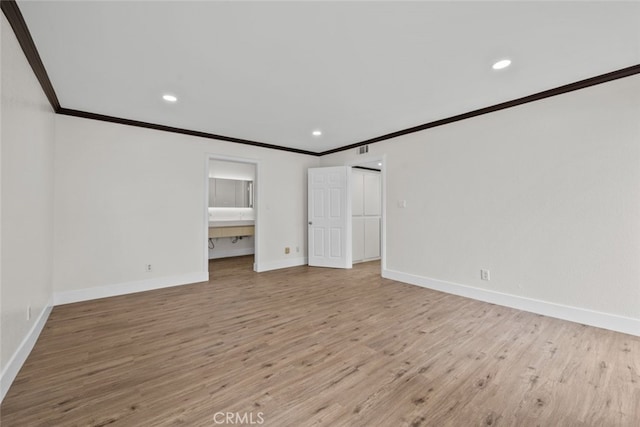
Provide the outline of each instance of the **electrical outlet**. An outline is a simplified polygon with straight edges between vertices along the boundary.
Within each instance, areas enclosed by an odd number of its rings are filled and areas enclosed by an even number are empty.
[[[490,281],[490,272],[489,270],[481,269],[480,274],[481,272],[481,280],[488,281]]]
[[[286,253],[284,254],[288,254],[290,253],[290,249],[289,247],[285,247],[284,252]]]
[[[26,319],[27,321],[31,320],[31,307],[29,304],[27,308]]]
[[[150,264],[146,264],[145,268],[146,272],[151,272],[152,270],[152,265]]]
[[[299,246],[296,246],[296,252],[299,253],[300,251],[300,250]]]

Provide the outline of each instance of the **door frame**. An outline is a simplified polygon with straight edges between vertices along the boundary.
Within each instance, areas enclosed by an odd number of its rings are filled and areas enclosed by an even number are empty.
[[[386,251],[386,208],[387,204],[386,201],[387,187],[386,183],[387,167],[386,154],[382,154],[380,155],[368,155],[349,160],[344,163],[345,166],[354,167],[364,163],[377,162],[382,163],[381,170],[381,231],[380,241],[381,247],[381,273],[386,270],[386,258],[387,260]],[[349,187],[349,197],[351,197],[351,187]]]
[[[255,212],[254,229],[254,258],[253,271],[257,271],[259,264],[260,257],[259,244],[260,237],[261,209],[258,207],[261,205],[260,194],[261,170],[260,161],[256,159],[230,156],[211,153],[206,153],[205,157],[204,180],[204,206],[203,229],[202,236],[204,237],[203,246],[204,251],[203,254],[204,271],[208,273],[209,252],[208,239],[209,217],[209,164],[211,160],[226,161],[249,164],[255,165],[255,180],[253,184],[253,208]]]

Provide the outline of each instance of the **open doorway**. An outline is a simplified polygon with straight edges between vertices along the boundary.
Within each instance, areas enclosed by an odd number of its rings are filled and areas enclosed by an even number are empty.
[[[364,263],[379,263],[381,272],[385,264],[385,172],[384,167],[385,161],[384,157],[368,157],[350,162],[346,165],[352,167],[351,179],[352,225],[352,254],[353,264]]]
[[[257,200],[256,193],[258,173],[257,163],[234,158],[209,156],[207,160],[207,181],[206,185],[207,197],[207,239],[206,256],[210,278],[214,272],[218,275],[223,274],[225,270],[250,269],[255,270],[257,251],[256,239],[257,207]]]
[[[386,266],[386,187],[385,156],[378,157],[369,157],[351,161],[342,166],[310,168],[308,186],[309,266],[319,267],[350,268],[360,263],[367,263],[367,269],[375,263],[381,275]]]

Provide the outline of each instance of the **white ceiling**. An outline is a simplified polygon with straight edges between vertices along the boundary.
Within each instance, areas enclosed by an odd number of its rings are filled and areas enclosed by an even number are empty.
[[[19,5],[59,99],[62,107],[320,152],[530,94],[640,63],[640,2],[364,2],[319,2],[55,1],[20,1]],[[492,63],[503,57],[512,58],[513,66],[498,72],[491,70]],[[180,100],[171,106],[160,98],[165,91],[176,94]],[[321,138],[310,135],[315,128],[323,129]]]

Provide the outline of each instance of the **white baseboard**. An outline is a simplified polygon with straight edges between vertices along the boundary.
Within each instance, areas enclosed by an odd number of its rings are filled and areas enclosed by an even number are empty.
[[[473,287],[424,277],[387,269],[382,272],[382,277],[402,282],[448,293],[534,313],[624,333],[640,337],[640,319],[631,318],[575,307],[503,293]]]
[[[264,262],[257,265],[256,272],[261,272],[279,269],[299,266],[307,264],[307,257],[297,257],[299,258],[294,258],[277,261],[268,262]]]
[[[51,312],[53,307],[52,301],[49,301],[36,320],[33,325],[5,366],[0,376],[0,403],[3,400],[12,383],[32,350]]]
[[[42,311],[32,327],[8,362],[0,375],[0,402],[3,400],[13,381],[32,350],[49,316],[54,305],[59,305],[84,301],[151,290],[187,284],[209,281],[208,273],[197,272],[178,276],[163,277],[98,287],[75,290],[71,291],[55,292],[52,299]]]
[[[375,258],[371,258],[359,260],[356,260],[352,261],[352,264],[356,264],[368,262],[381,260],[381,257],[377,257]]]
[[[213,254],[209,259],[217,259],[231,257],[240,256],[251,255],[255,253],[254,246],[249,248],[244,248],[225,250],[218,252]]]
[[[57,292],[54,293],[54,305],[59,305],[128,294],[152,290],[181,285],[204,282],[209,280],[208,272],[196,272],[177,276],[161,277],[143,280],[76,290]]]

